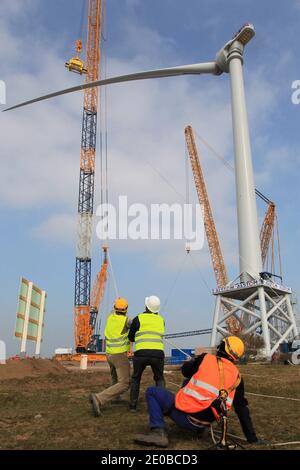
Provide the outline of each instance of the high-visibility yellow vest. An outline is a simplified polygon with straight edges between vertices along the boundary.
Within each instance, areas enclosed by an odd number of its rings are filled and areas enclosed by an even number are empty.
[[[164,344],[163,340],[164,330],[164,321],[163,317],[158,314],[148,313],[143,313],[138,315],[140,326],[139,330],[135,333],[135,339],[136,351],[144,349],[151,349],[160,350],[164,351]]]
[[[122,315],[114,313],[111,313],[108,318],[106,323],[105,332],[104,331],[106,342],[106,352],[109,354],[115,354],[119,353],[128,352],[130,348],[130,343],[128,337],[128,332],[122,334],[127,318],[126,315]]]

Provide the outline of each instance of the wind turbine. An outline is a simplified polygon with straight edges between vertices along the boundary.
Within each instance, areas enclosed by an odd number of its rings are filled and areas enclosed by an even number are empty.
[[[13,106],[4,111],[8,111],[62,95],[94,87],[132,81],[176,76],[209,74],[218,76],[224,73],[229,73],[231,82],[232,117],[235,155],[235,171],[239,250],[240,278],[245,286],[236,290],[229,286],[227,292],[215,291],[217,297],[212,336],[210,345],[215,345],[217,341],[217,334],[226,335],[228,331],[222,325],[227,317],[234,313],[238,319],[237,312],[242,302],[242,312],[252,318],[245,333],[254,331],[261,327],[265,345],[266,355],[269,357],[274,349],[293,332],[294,336],[298,334],[290,300],[291,288],[283,291],[272,286],[267,289],[260,277],[262,266],[254,180],[244,84],[243,71],[243,59],[244,47],[255,35],[254,25],[247,23],[217,53],[214,61],[192,64],[141,72],[113,77],[84,84],[54,92]],[[280,316],[280,311],[277,306],[268,316],[266,304],[265,289],[267,295],[272,298],[272,302],[276,303],[273,297],[283,296],[286,302],[286,310],[281,311],[282,321],[289,322],[282,335],[271,325],[270,318],[275,311]],[[259,301],[260,306],[256,308],[256,313],[251,307],[247,307],[247,303]],[[228,314],[224,316],[221,306],[222,302],[231,309]],[[279,337],[271,343],[270,330]]]

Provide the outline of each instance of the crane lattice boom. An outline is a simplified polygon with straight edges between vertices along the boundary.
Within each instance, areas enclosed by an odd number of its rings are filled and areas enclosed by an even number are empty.
[[[192,127],[188,125],[185,129],[185,137],[193,174],[197,193],[199,202],[202,208],[203,214],[205,231],[211,258],[218,288],[224,288],[229,281],[228,276],[219,241],[211,208],[209,200],[204,177],[200,163]],[[241,330],[241,325],[235,317],[231,316],[226,321],[228,328],[231,333],[236,333]]]
[[[108,248],[103,246],[104,257],[103,262],[101,268],[96,277],[94,283],[91,295],[91,303],[90,312],[91,310],[90,324],[92,331],[94,331],[97,317],[99,311],[104,297],[107,279],[108,259],[107,252]]]
[[[269,200],[268,206],[263,223],[261,228],[260,235],[261,250],[262,258],[262,262],[264,266],[266,260],[271,239],[272,239],[275,224],[276,212],[275,204]]]
[[[75,345],[77,352],[85,352],[91,336],[90,307],[91,265],[91,252],[92,224],[94,197],[94,182],[96,147],[97,112],[98,104],[98,87],[84,89],[84,99],[80,161],[79,195],[78,206],[78,241],[76,257],[75,288],[74,311],[74,323]],[[86,50],[86,65],[87,73],[85,76],[85,82],[88,83],[99,79],[100,71],[100,48],[102,25],[102,0],[88,0],[88,24]]]
[[[197,193],[199,202],[202,208],[203,213],[205,230],[209,249],[215,274],[218,288],[224,288],[228,282],[228,277],[216,229],[205,183],[204,177],[200,163],[197,149],[194,138],[193,131],[191,126],[187,126],[185,129],[185,136],[193,174]]]

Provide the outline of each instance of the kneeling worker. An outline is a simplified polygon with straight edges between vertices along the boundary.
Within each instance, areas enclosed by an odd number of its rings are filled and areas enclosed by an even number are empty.
[[[168,439],[165,430],[164,416],[168,416],[180,427],[192,430],[205,432],[212,421],[219,421],[221,413],[220,391],[224,394],[227,412],[233,406],[238,417],[245,436],[249,443],[258,442],[252,423],[248,407],[248,403],[244,395],[244,384],[235,363],[244,353],[244,343],[237,336],[230,336],[223,339],[218,348],[216,355],[204,353],[183,364],[182,373],[187,379],[181,389],[177,392],[176,396],[168,390],[161,388],[149,387],[146,392],[146,397],[149,415],[150,433],[135,436],[135,441],[145,445],[155,445],[161,447],[168,447]]]
[[[130,343],[128,337],[128,332],[131,322],[127,316],[128,304],[127,300],[123,298],[117,298],[114,305],[114,311],[108,316],[105,328],[105,332],[107,360],[110,367],[112,385],[104,391],[97,394],[91,394],[90,399],[95,417],[100,416],[100,408],[107,403],[115,399],[118,399],[120,395],[129,389],[130,381],[130,366],[127,354],[130,348]]]

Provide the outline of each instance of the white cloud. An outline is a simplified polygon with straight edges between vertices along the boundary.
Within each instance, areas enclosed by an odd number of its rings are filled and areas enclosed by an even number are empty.
[[[184,161],[185,157],[184,128],[189,123],[218,150],[228,158],[232,159],[232,141],[229,81],[228,75],[222,79],[215,77],[186,77],[115,85],[108,89],[108,115],[109,189],[112,202],[120,194],[127,194],[130,202],[181,202],[179,197],[157,174],[156,169],[166,177],[179,193],[185,194]],[[1,167],[3,175],[0,191],[1,203],[6,206],[36,209],[45,208],[45,221],[33,230],[34,236],[48,240],[60,241],[73,243],[77,201],[82,103],[82,94],[78,93],[1,115],[1,128],[4,134],[1,145]],[[24,53],[20,39],[14,36],[7,25],[0,32],[0,38],[14,50],[14,55],[6,57],[9,73],[7,83],[10,103],[78,83],[81,79],[65,71],[62,58],[55,49],[44,48],[44,44],[28,44],[26,48],[32,47],[31,61],[34,72],[23,72],[19,65]],[[236,263],[237,257],[236,226],[234,200],[234,178],[205,150],[201,148],[201,159],[225,258],[228,263]],[[127,43],[130,48],[132,59],[126,61],[119,57],[110,58],[108,65],[109,76],[148,68],[153,65],[172,64],[176,58],[176,45],[154,31],[135,23],[125,25]],[[247,92],[251,120],[257,132],[275,102],[274,91],[264,79],[264,71],[260,70],[246,79],[249,85]],[[167,269],[174,269],[177,248],[173,243],[167,246],[148,243],[147,250],[153,252],[153,262]],[[207,251],[198,257],[203,266],[209,266],[209,256]],[[96,177],[96,201],[99,201],[99,171]],[[99,170],[99,151],[96,164]],[[192,177],[189,183],[193,189]],[[63,211],[69,216],[61,216]],[[193,188],[194,201],[196,196]]]
[[[71,240],[71,242],[75,243],[76,237],[76,216],[69,214],[57,214],[50,217],[32,230],[33,236],[37,238],[52,242],[60,242],[69,244]]]

